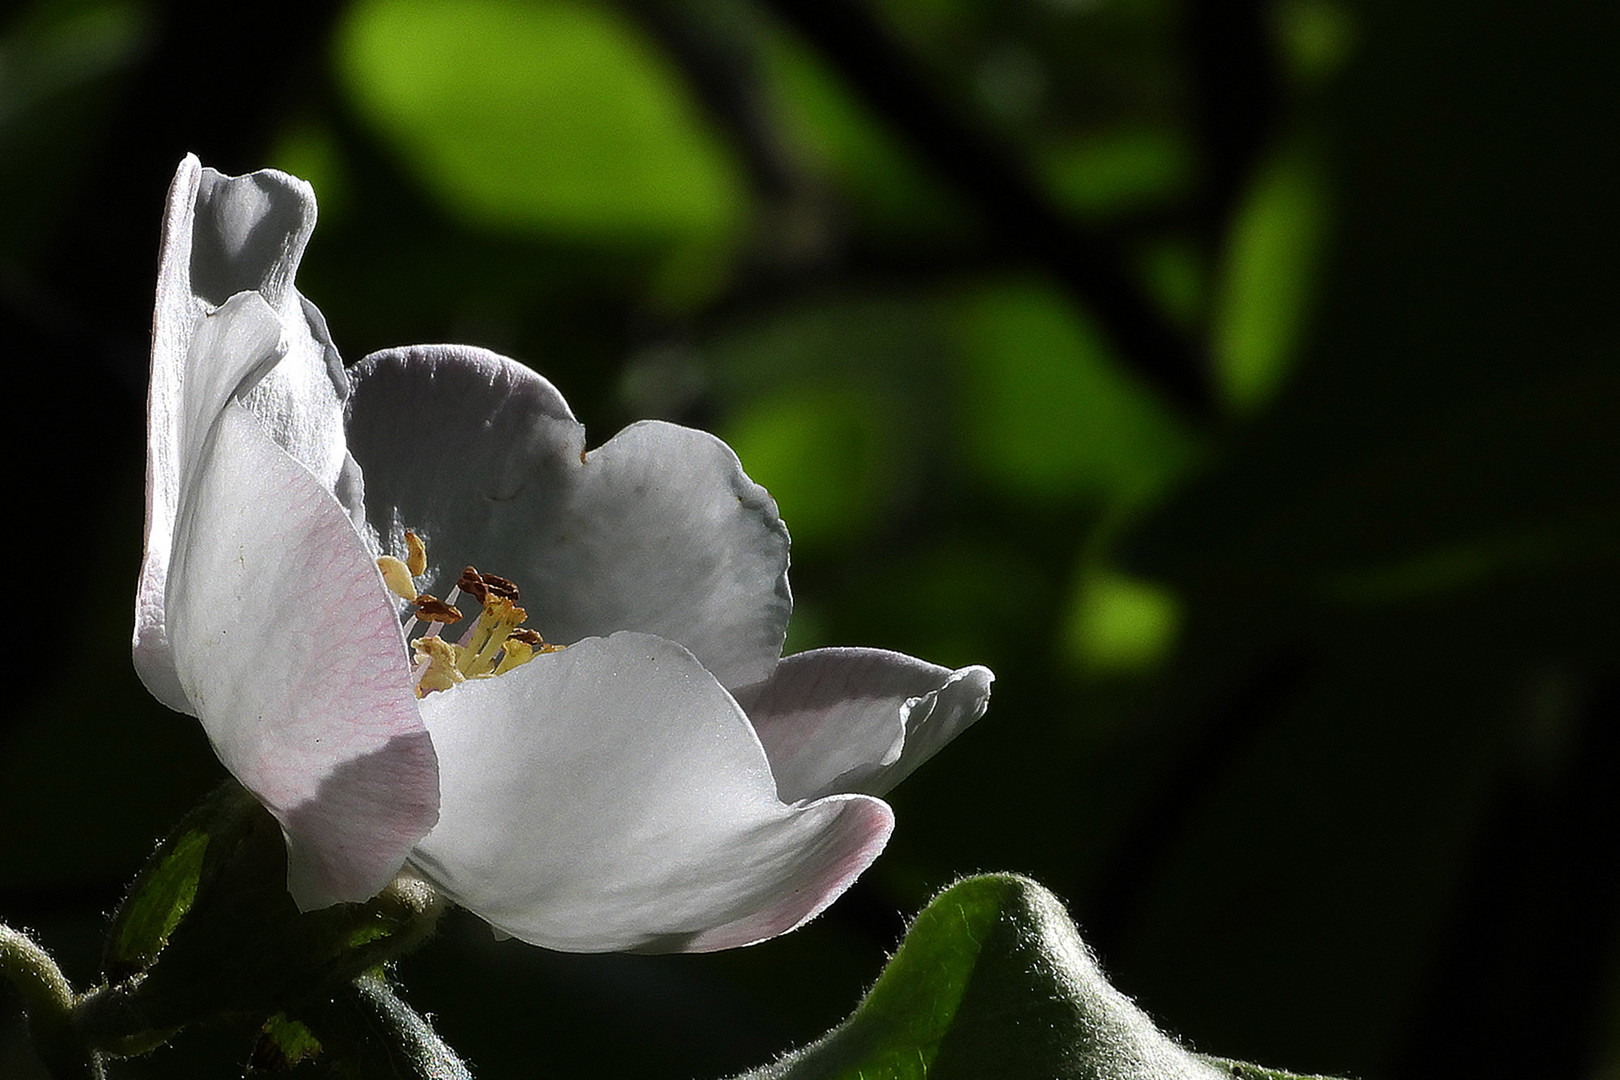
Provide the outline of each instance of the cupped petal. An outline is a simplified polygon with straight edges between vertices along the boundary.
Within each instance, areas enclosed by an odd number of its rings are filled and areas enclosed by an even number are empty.
[[[437,820],[438,784],[434,748],[417,709],[400,628],[377,569],[344,509],[318,479],[280,447],[246,408],[234,402],[223,407],[201,453],[180,512],[167,595],[168,629],[178,681],[226,768],[279,820],[288,841],[290,891],[302,909],[370,898],[396,874],[409,851]]]
[[[365,473],[369,521],[391,548],[407,526],[427,536],[430,557],[444,560],[437,583],[444,590],[465,563],[514,580],[522,589],[530,624],[551,641],[568,642],[630,629],[680,642],[733,693],[745,699],[768,677],[779,656],[792,604],[787,584],[788,539],[772,498],[746,476],[731,449],[711,435],[668,423],[639,422],[586,455],[583,431],[551,384],[520,364],[484,350],[453,346],[425,346],[373,354],[358,365],[349,410],[349,444]]]
[[[745,945],[787,931],[819,913],[879,854],[893,826],[888,806],[875,798],[848,795],[790,806],[779,800],[766,757],[747,719],[723,688],[679,644],[651,635],[623,632],[538,658],[498,678],[473,681],[425,698],[421,706],[439,754],[443,800],[439,824],[419,846],[413,861],[422,873],[455,900],[506,933],[538,945],[566,951],[704,951]]]
[[[177,170],[166,203],[154,317],[148,405],[147,505],[144,553],[137,594],[134,646],[137,667],[152,693],[171,707],[189,711],[179,689],[165,623],[164,601],[175,526],[188,464],[225,401],[240,396],[264,418],[275,439],[314,471],[326,487],[342,491],[352,512],[358,513],[360,485],[343,443],[341,402],[347,391],[347,378],[320,316],[292,287],[297,265],[314,224],[316,203],[307,183],[271,170],[235,178],[222,176],[188,155]],[[241,341],[216,340],[199,345],[198,336],[210,334],[208,315],[241,293],[257,294],[278,321],[280,342],[274,357],[232,351]]]
[[[868,648],[826,648],[785,657],[748,713],[764,746],[783,800],[813,799],[837,792],[886,793],[985,712],[994,675],[984,666],[972,666],[954,671],[898,653]]]

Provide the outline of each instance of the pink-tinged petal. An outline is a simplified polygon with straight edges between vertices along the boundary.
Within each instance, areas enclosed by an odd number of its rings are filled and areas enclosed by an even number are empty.
[[[137,668],[153,694],[173,708],[190,711],[177,682],[165,624],[164,601],[173,537],[187,464],[223,402],[241,395],[266,422],[276,440],[311,468],[329,489],[340,489],[352,510],[358,511],[359,474],[343,447],[341,402],[348,382],[320,315],[292,288],[293,276],[316,216],[313,194],[304,182],[270,170],[238,178],[223,177],[188,155],[179,168],[167,197],[154,316],[148,408],[148,458],[145,550],[137,594],[134,646]],[[239,341],[197,342],[215,309],[241,293],[257,294],[280,324],[275,356],[233,352]]]
[[[953,671],[898,653],[866,648],[828,648],[785,657],[748,713],[768,754],[783,800],[816,798],[835,792],[886,793],[979,717],[987,707],[993,675],[986,667],[974,666]]]
[[[629,632],[585,640],[493,679],[473,681],[423,699],[422,709],[439,754],[443,798],[440,823],[419,846],[413,862],[438,888],[505,933],[544,947],[572,951],[698,951],[740,946],[787,931],[819,913],[878,855],[893,826],[888,806],[875,798],[847,795],[794,806],[779,801],[764,752],[741,709],[685,649],[667,639]]]
[[[222,762],[280,821],[289,843],[289,889],[303,909],[368,898],[385,886],[437,818],[437,769],[433,745],[417,710],[400,627],[373,561],[343,509],[317,478],[276,444],[259,420],[238,403],[223,408],[201,454],[180,512],[168,589],[168,628],[178,679]]]
[[[526,367],[487,351],[451,346],[427,346],[375,354],[357,366],[349,420],[350,448],[365,471],[369,521],[389,547],[407,526],[427,536],[430,557],[444,561],[436,583],[441,593],[465,563],[511,579],[522,588],[530,623],[549,640],[567,642],[629,629],[655,634],[681,643],[730,690],[744,699],[769,676],[779,656],[792,603],[787,584],[788,538],[769,493],[746,477],[730,448],[711,435],[667,423],[647,422],[630,426],[599,449],[583,455],[584,433],[552,386]]]

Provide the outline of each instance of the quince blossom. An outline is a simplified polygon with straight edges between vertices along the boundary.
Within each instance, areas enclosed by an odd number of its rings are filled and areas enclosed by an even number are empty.
[[[279,820],[287,842],[289,890],[303,909],[369,898],[405,869],[509,935],[563,950],[709,950],[749,944],[795,928],[828,906],[884,848],[894,820],[880,796],[985,711],[992,674],[980,666],[953,671],[880,649],[823,649],[780,658],[789,611],[788,536],[773,501],[718,438],[669,423],[639,422],[587,454],[583,430],[556,389],[523,365],[478,348],[442,345],[382,351],[345,370],[320,313],[293,285],[317,212],[310,186],[275,170],[228,178],[186,157],[168,195],[157,292],[150,387],[146,546],[137,594],[134,657],[146,687],[169,707],[198,717],[222,763]],[[472,631],[414,619],[416,585],[433,586],[442,608],[484,578],[517,582],[521,597],[488,600]]]

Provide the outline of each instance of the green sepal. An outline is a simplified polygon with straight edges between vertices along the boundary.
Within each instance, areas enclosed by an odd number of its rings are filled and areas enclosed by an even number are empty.
[[[219,874],[226,853],[233,850],[253,824],[252,799],[237,783],[229,782],[217,788],[187,814],[169,836],[162,840],[136,877],[115,912],[104,947],[102,970],[115,983],[144,970],[155,960],[195,900],[203,876]],[[215,858],[208,859],[211,844]]]
[[[1257,1080],[1284,1080],[1288,1075],[1193,1054],[1159,1030],[1131,1001],[1108,983],[1058,898],[1036,883],[1011,874],[965,879],[942,892],[914,921],[902,944],[862,1004],[847,1021],[816,1042],[738,1080],[971,1080],[991,1076],[1006,1080],[1230,1080],[1239,1075]]]
[[[297,1021],[280,1016],[280,1023],[266,1025],[249,1066],[249,1077],[289,1075],[289,1080],[472,1080],[468,1068],[434,1031],[429,1023],[400,998],[383,974],[373,971],[304,1009]]]
[[[94,1045],[118,1054],[140,1053],[159,1045],[182,1026],[218,1017],[256,1027],[269,1017],[318,999],[419,944],[430,934],[443,902],[420,882],[399,881],[365,904],[340,904],[309,913],[299,912],[287,890],[285,843],[278,823],[234,780],[211,794],[159,846],[114,917],[104,953],[106,983],[78,1006],[78,1022]]]
[[[264,1023],[250,1060],[249,1074],[285,1072],[304,1062],[317,1058],[324,1048],[320,1040],[302,1021],[288,1017],[285,1013],[277,1013]]]

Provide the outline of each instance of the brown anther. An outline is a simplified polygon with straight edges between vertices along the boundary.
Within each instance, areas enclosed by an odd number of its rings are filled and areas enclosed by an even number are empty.
[[[537,648],[545,643],[539,633],[529,628],[518,628],[508,635],[508,640],[516,640],[528,645],[532,648]]]
[[[516,601],[519,594],[517,586],[509,580],[499,576],[485,573],[480,575],[482,582],[488,591],[502,597]]]
[[[489,595],[516,600],[519,594],[516,585],[507,579],[494,574],[482,574],[469,564],[463,571],[456,584],[463,591],[473,596],[482,604],[487,603]]]
[[[471,595],[482,604],[485,600],[487,591],[482,577],[474,567],[469,565],[465,567],[456,584],[459,589]]]
[[[460,610],[428,594],[421,594],[416,600],[416,617],[426,622],[443,623],[447,624],[459,621],[462,617]]]

